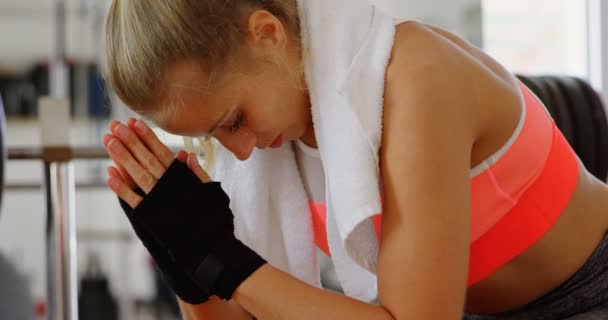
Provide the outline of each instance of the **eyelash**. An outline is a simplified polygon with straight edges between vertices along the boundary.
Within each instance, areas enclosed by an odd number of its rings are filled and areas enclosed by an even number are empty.
[[[229,130],[233,133],[237,132],[240,128],[242,124],[244,117],[243,113],[239,112],[236,119],[230,127]]]

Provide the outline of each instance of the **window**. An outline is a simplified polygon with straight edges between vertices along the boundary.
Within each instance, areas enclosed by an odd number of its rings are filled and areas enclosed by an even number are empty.
[[[484,50],[514,72],[529,74],[567,74],[589,79],[589,72],[587,18],[587,0],[512,0],[508,1],[500,0],[482,0],[483,10]]]

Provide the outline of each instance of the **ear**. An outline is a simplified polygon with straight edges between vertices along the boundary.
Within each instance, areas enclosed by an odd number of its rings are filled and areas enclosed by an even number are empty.
[[[264,50],[265,49],[271,49],[284,48],[287,46],[288,36],[285,28],[281,20],[266,10],[257,10],[249,16],[248,23],[248,41],[252,47]]]

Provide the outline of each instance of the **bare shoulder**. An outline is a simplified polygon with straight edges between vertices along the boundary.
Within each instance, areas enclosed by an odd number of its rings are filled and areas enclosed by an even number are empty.
[[[479,48],[455,34],[447,30],[434,26],[412,21],[407,21],[396,26],[396,30],[395,43],[393,53],[393,60],[398,64],[402,61],[409,61],[409,64],[429,60],[433,60],[441,64],[450,63],[454,66],[459,65],[469,69],[469,71],[484,74],[491,74],[497,82],[502,82],[507,86],[513,86],[514,84],[512,73],[505,68],[498,62]]]
[[[392,114],[404,114],[400,117],[433,117],[436,123],[454,130],[470,130],[475,147],[472,162],[485,157],[501,146],[509,137],[517,125],[521,108],[521,94],[515,77],[498,62],[478,48],[446,30],[416,22],[405,22],[397,26],[394,45],[386,77],[385,100],[385,110]]]
[[[477,112],[484,79],[477,62],[455,44],[420,23],[408,22],[397,26],[393,50],[386,74],[384,102],[382,156],[386,159],[397,159],[404,156],[404,149],[418,149],[429,157],[442,156],[440,149],[446,150],[444,144],[457,145],[463,150],[475,144],[477,137],[481,134],[482,120]],[[393,162],[389,161],[382,166],[389,165]],[[409,148],[404,147],[411,143]]]
[[[394,76],[398,74],[401,78],[412,74],[417,77],[422,73],[426,73],[432,69],[436,69],[441,72],[446,80],[451,82],[451,86],[459,86],[468,88],[464,93],[476,90],[485,92],[497,90],[506,90],[513,94],[517,92],[517,84],[512,73],[505,68],[497,61],[477,47],[447,30],[413,21],[409,21],[397,25],[394,45],[388,70],[388,74]],[[425,77],[430,80],[434,77]]]
[[[464,50],[449,40],[433,31],[425,25],[415,22],[406,22],[397,26],[394,45],[390,62],[387,68],[385,94],[385,108],[399,108],[398,113],[408,112],[408,117],[416,116],[425,117],[431,115],[436,116],[439,122],[444,115],[447,122],[451,120],[458,121],[452,116],[456,116],[473,125],[477,122],[476,117],[475,106],[479,100],[479,94],[482,90],[483,76],[478,62]]]

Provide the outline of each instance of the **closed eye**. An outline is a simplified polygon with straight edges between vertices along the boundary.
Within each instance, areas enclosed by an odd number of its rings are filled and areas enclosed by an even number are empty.
[[[244,118],[244,117],[243,113],[239,111],[236,118],[232,124],[230,126],[229,131],[233,133],[237,132],[240,128],[243,122]]]

